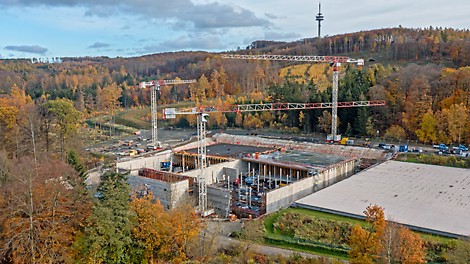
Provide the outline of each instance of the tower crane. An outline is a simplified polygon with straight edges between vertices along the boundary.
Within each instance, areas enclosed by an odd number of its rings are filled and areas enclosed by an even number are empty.
[[[151,87],[151,115],[152,137],[152,141],[151,141],[153,146],[160,146],[157,135],[157,106],[156,93],[160,90],[160,86],[169,85],[174,85],[194,83],[197,81],[193,79],[189,80],[182,80],[177,79],[173,80],[156,80],[145,82],[140,82],[138,87],[142,89],[147,87]]]
[[[308,62],[325,63],[330,63],[333,67],[332,95],[332,116],[331,133],[333,141],[339,141],[337,134],[337,119],[338,97],[338,91],[339,69],[342,63],[352,63],[360,66],[364,65],[364,59],[355,59],[344,56],[306,56],[284,55],[249,55],[227,54],[223,54],[220,58],[233,59],[258,60],[267,60],[290,61]]]
[[[205,106],[201,106],[190,108],[183,108],[179,109],[173,108],[167,108],[163,109],[163,119],[171,119],[176,118],[177,115],[198,115],[197,125],[198,153],[198,161],[197,165],[198,169],[198,176],[197,180],[198,186],[198,210],[203,217],[207,211],[207,190],[205,173],[205,169],[207,165],[206,158],[206,128],[207,118],[210,113],[220,112],[224,113],[237,112],[271,111],[288,110],[319,109],[326,108],[332,108],[334,105],[333,103],[268,103],[264,104],[246,104],[232,105],[223,107]],[[381,106],[386,104],[385,100],[375,100],[372,101],[339,102],[335,106],[341,108],[350,107],[373,106]]]

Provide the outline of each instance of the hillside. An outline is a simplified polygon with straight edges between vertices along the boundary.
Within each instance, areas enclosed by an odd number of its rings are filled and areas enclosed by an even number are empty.
[[[426,142],[469,142],[470,138],[467,123],[470,94],[470,34],[469,30],[459,30],[443,28],[410,29],[402,28],[387,28],[339,35],[317,39],[306,39],[293,42],[256,41],[245,49],[235,51],[240,54],[337,55],[366,59],[366,67],[342,65],[339,100],[344,101],[375,99],[387,99],[387,106],[382,108],[339,110],[340,133],[365,136],[378,134],[396,138],[417,139]],[[22,60],[0,60],[0,96],[6,97],[14,86],[24,89],[33,100],[65,98],[75,101],[75,107],[89,116],[112,113],[123,108],[148,106],[150,102],[149,90],[137,88],[138,82],[155,79],[198,79],[198,84],[162,87],[158,100],[159,105],[192,100],[202,102],[218,98],[221,102],[213,101],[205,103],[222,104],[229,96],[232,103],[280,101],[299,102],[326,102],[331,100],[331,68],[327,65],[310,65],[288,62],[223,60],[217,54],[204,52],[173,52],[129,58],[86,57],[82,58],[59,58],[55,63],[29,62]],[[328,132],[329,115],[319,110],[293,111],[284,113],[248,114],[237,118],[229,115],[212,123],[211,127],[238,126],[248,128],[268,127],[308,132]],[[432,128],[428,129],[422,121],[424,116]]]

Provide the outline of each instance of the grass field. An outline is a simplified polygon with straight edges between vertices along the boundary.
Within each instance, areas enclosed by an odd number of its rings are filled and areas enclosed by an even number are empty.
[[[151,109],[148,105],[147,107],[139,108],[128,109],[118,113],[116,116],[116,123],[120,124],[138,129],[150,129],[151,125],[150,120],[150,113]],[[193,107],[195,102],[181,102],[179,103],[161,106],[157,106],[157,110],[158,122],[164,124],[168,121],[162,119],[162,113],[161,115],[163,109],[169,107],[176,108]]]
[[[274,225],[277,219],[284,214],[289,213],[294,213],[315,218],[336,221],[340,225],[346,223],[344,222],[354,225],[359,225],[366,228],[369,224],[362,220],[328,213],[300,208],[287,208],[266,216],[264,220],[265,240],[266,244],[277,246],[294,250],[298,250],[329,257],[344,259],[348,259],[347,248],[309,241],[308,243],[301,240],[281,234],[278,230],[275,230]],[[417,232],[429,247],[427,259],[428,258],[431,263],[440,263],[441,255],[444,254],[447,248],[455,243],[455,239],[430,234]]]

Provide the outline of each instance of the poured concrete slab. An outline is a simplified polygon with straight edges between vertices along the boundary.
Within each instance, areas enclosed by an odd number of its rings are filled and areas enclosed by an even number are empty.
[[[260,153],[273,150],[272,148],[261,147],[245,145],[237,144],[217,144],[211,145],[206,147],[207,151],[207,155],[217,156],[230,157],[239,157],[242,155],[248,154],[252,155],[257,152]],[[186,150],[186,152],[191,153],[197,153],[197,147],[192,149]]]
[[[260,158],[271,159],[281,162],[285,162],[289,163],[290,162],[296,164],[302,164],[314,167],[327,167],[334,164],[341,162],[345,160],[350,159],[350,157],[331,154],[312,152],[289,150],[288,151],[271,153],[264,155],[260,155]]]
[[[385,215],[388,220],[404,224],[414,229],[450,236],[463,235],[470,236],[470,169],[463,169],[393,161],[389,161],[357,174],[318,192],[296,201],[297,206],[355,217],[364,217],[363,212],[367,206],[374,204],[381,205],[384,209]]]

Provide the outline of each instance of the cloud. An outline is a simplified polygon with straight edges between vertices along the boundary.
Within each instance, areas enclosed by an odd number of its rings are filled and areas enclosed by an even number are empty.
[[[280,18],[276,15],[270,13],[266,13],[264,14],[267,18],[272,19],[277,19]]]
[[[161,52],[179,50],[219,50],[225,48],[225,44],[222,44],[221,39],[217,36],[213,35],[201,34],[192,34],[185,36],[181,36],[177,38],[150,45],[147,45],[140,50],[135,53],[143,53],[145,54]]]
[[[37,45],[31,46],[21,45],[23,46],[8,46],[4,47],[4,49],[14,51],[30,53],[42,55],[45,55],[48,50],[47,48],[44,48]]]
[[[95,42],[95,43],[87,47],[89,49],[100,49],[110,47],[111,45],[107,43],[99,42]]]
[[[92,15],[104,17],[114,15],[117,13],[124,14],[134,14],[146,19],[152,18],[164,23],[190,23],[195,29],[218,28],[251,27],[257,26],[268,27],[272,24],[266,19],[257,17],[254,12],[244,8],[219,2],[203,3],[196,4],[189,0],[141,0],[137,1],[133,0],[102,0],[98,1],[94,0],[9,0],[0,2],[0,6],[9,7],[35,7],[39,6],[54,7],[75,7],[80,6],[86,8],[86,15]]]

